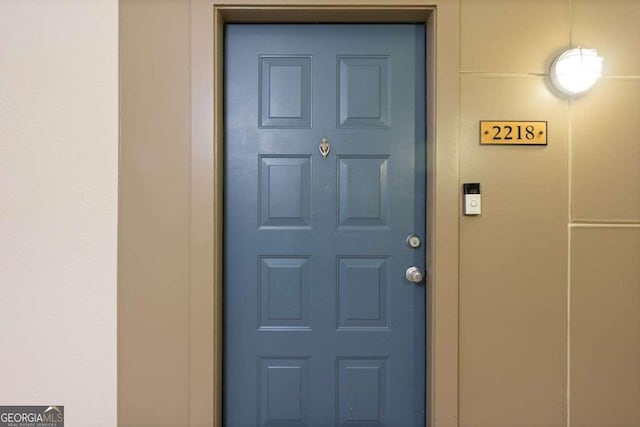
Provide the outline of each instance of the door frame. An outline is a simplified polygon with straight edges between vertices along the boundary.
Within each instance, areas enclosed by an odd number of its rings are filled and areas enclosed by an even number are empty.
[[[242,0],[191,0],[191,188],[190,271],[190,425],[222,427],[223,283],[223,219],[224,153],[223,68],[224,24],[233,23],[424,23],[426,27],[426,50],[427,202],[426,247],[427,251],[426,356],[427,425],[441,427],[458,426],[458,336],[459,184],[458,180],[459,48],[459,6],[457,0],[410,1],[406,3],[374,0],[318,0],[311,2],[289,3],[285,0],[259,0],[250,3]]]

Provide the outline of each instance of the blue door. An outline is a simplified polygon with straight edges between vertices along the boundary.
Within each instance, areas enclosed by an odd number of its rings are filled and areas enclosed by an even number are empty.
[[[225,61],[225,185],[224,354],[224,423],[225,427],[425,426],[425,289],[420,273],[424,271],[425,203],[425,140],[424,27],[415,25],[227,25],[226,30]]]

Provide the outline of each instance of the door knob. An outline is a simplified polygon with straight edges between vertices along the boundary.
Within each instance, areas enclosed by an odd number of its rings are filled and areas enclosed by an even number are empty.
[[[406,276],[407,280],[413,283],[420,283],[423,279],[424,278],[423,274],[420,270],[420,269],[414,266],[410,266],[406,271]]]

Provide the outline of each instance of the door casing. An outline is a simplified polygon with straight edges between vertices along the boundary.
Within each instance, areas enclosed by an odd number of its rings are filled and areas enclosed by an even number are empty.
[[[223,65],[224,27],[225,23],[373,23],[424,23],[426,27],[427,137],[427,317],[427,426],[458,426],[458,240],[459,194],[458,181],[459,43],[458,2],[454,0],[440,0],[425,4],[421,2],[400,3],[385,1],[366,4],[358,0],[343,0],[339,4],[324,0],[308,4],[294,4],[271,0],[264,0],[252,3],[235,0],[227,1],[191,0],[191,117],[192,123],[191,146],[191,183],[190,354],[190,426],[207,425],[222,427],[222,375],[223,205],[224,167]]]

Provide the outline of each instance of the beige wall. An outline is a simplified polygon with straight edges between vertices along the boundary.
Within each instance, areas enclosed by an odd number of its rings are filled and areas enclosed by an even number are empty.
[[[569,45],[570,5],[567,1],[540,0],[520,1],[463,1],[461,5],[461,119],[460,140],[461,182],[481,182],[483,195],[483,215],[479,217],[462,217],[460,223],[461,274],[460,289],[460,426],[565,426],[566,367],[567,247],[569,150],[568,145],[568,102],[550,93],[545,84],[545,73],[553,56]],[[549,138],[547,147],[507,146],[478,146],[478,121],[483,119],[522,120],[548,120]]]
[[[444,0],[437,3],[454,11],[460,23],[460,43],[446,45],[454,63],[459,57],[460,111],[446,119],[459,121],[459,140],[440,140],[437,144],[458,144],[459,182],[482,182],[483,216],[459,218],[459,426],[640,426],[640,251],[640,145],[635,134],[640,117],[640,26],[640,2],[632,0]],[[212,93],[193,85],[212,68],[190,69],[189,51],[198,53],[211,34],[190,30],[190,25],[208,25],[208,17],[193,13],[208,3],[203,0],[189,0],[122,0],[121,5],[121,80],[122,130],[119,305],[119,422],[121,426],[184,425],[189,414],[194,414],[194,355],[189,353],[195,319],[208,319],[195,295],[191,253],[209,240],[193,234],[193,220],[209,226],[206,219],[190,217],[200,200],[190,199],[189,185],[211,178],[205,171],[198,177],[189,141],[211,137],[210,129],[197,136],[192,120],[206,120]],[[554,56],[572,44],[596,48],[605,58],[605,77],[585,96],[569,101],[552,94],[547,86],[547,67]],[[549,120],[549,145],[545,147],[482,147],[477,143],[479,119]],[[437,426],[456,425],[455,418],[442,418]],[[158,415],[155,408],[171,406],[172,413]],[[190,424],[205,425],[205,415]],[[200,154],[210,159],[212,153],[205,149]]]
[[[168,0],[164,1],[125,1],[120,3],[120,86],[121,96],[120,125],[121,129],[118,298],[118,398],[119,424],[129,426],[184,426],[189,424],[189,317],[190,313],[189,252],[190,148],[189,25],[189,1]]]
[[[461,218],[460,347],[460,424],[466,426],[564,425],[579,426],[640,426],[640,365],[640,145],[634,133],[640,118],[640,62],[636,53],[640,45],[640,1],[461,0],[461,181],[476,180],[483,183],[484,213],[480,218]],[[550,58],[571,44],[596,48],[605,58],[603,79],[589,94],[568,102],[550,94],[544,83]],[[493,118],[549,120],[549,146],[545,148],[521,147],[480,147],[477,143],[477,120]]]
[[[0,5],[0,404],[64,404],[67,426],[113,427],[116,423],[116,244],[118,135],[118,31],[117,0],[76,1],[1,0]]]

